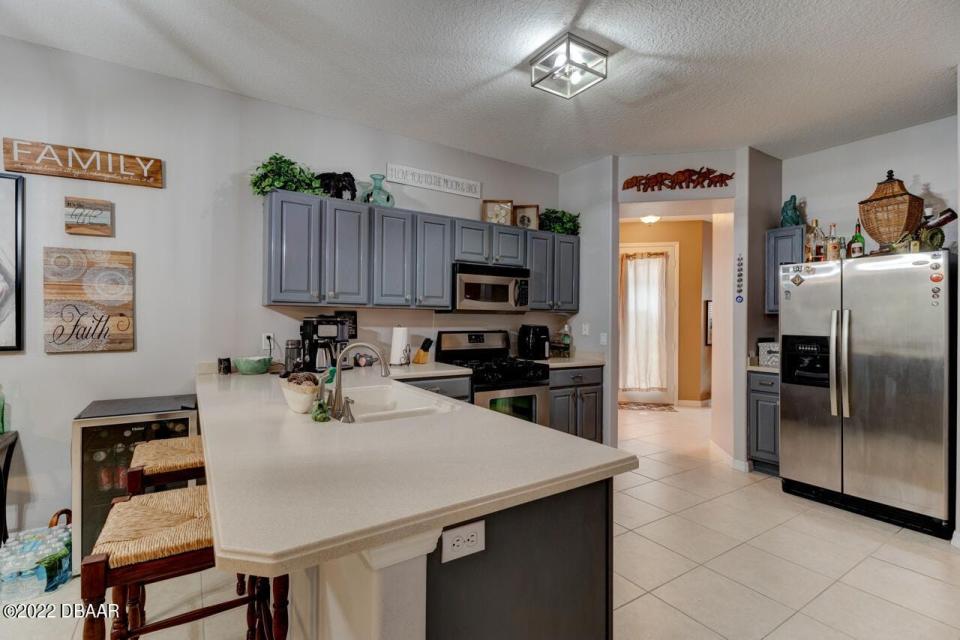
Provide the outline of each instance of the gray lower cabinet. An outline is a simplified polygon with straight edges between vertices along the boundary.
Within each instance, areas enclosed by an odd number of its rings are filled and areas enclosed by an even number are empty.
[[[598,383],[602,380],[602,367],[590,367],[553,370],[551,374],[550,403],[550,427],[579,437],[603,443],[603,385]]]
[[[769,230],[766,234],[765,265],[765,314],[779,314],[779,269],[781,265],[799,263],[803,262],[803,250],[805,230],[805,225],[799,225]]]
[[[324,286],[323,303],[333,305],[367,305],[370,301],[370,290],[368,270],[370,247],[369,237],[370,225],[370,209],[368,205],[354,202],[328,199],[323,201],[323,280]]]
[[[526,241],[525,229],[517,227],[500,225],[490,225],[492,230],[492,262],[497,265],[508,266],[521,266],[525,265]]]
[[[579,261],[579,236],[569,236],[540,231],[528,231],[526,246],[526,265],[530,272],[530,291],[529,296],[531,309],[570,311],[574,312],[579,310],[580,268]]]
[[[415,213],[391,209],[373,208],[373,304],[385,306],[409,306],[413,299],[413,270],[415,266],[414,245],[414,229],[416,218]]]
[[[479,221],[460,219],[454,219],[454,259],[460,261],[483,263],[488,263],[490,259],[491,229],[492,225]]]
[[[322,200],[318,197],[307,194],[284,191],[274,191],[265,198],[264,265],[263,304],[318,304],[321,300],[320,228]]]
[[[453,260],[453,251],[452,218],[419,214],[416,217],[416,237],[415,296],[414,306],[422,308],[449,309],[452,304],[452,277],[451,264]]]
[[[749,435],[749,456],[753,461],[769,465],[779,465],[779,399],[778,386],[779,380],[778,375],[754,372],[748,372],[748,413]]]
[[[526,252],[527,260],[526,265],[530,272],[529,295],[529,303],[530,309],[539,310],[552,310],[554,306],[553,290],[554,280],[554,252],[555,234],[541,231],[528,231]]]

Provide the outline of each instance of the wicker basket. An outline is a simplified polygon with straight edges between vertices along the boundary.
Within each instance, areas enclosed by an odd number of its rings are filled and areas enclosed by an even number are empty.
[[[923,199],[909,193],[901,180],[895,178],[891,169],[885,181],[879,182],[873,194],[867,199],[859,202],[860,219],[866,233],[881,245],[887,245],[898,241],[906,234],[913,234],[921,223],[923,211]]]

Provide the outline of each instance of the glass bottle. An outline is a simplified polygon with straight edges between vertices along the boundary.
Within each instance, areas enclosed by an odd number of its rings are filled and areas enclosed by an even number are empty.
[[[862,257],[864,254],[865,240],[861,232],[861,228],[859,218],[856,223],[854,233],[849,242],[847,253],[850,258]]]
[[[819,225],[818,219],[813,219],[811,229],[808,238],[808,243],[811,262],[819,262],[825,260],[826,243],[826,239],[824,234]]]
[[[383,182],[386,177],[382,174],[371,174],[370,177],[373,182],[372,186],[362,192],[359,198],[360,202],[373,204],[378,206],[389,207],[394,206],[395,201],[394,196],[383,187]]]
[[[829,228],[829,233],[826,239],[826,244],[825,259],[828,261],[833,261],[841,259],[840,242],[838,237],[836,234],[836,224],[831,224]]]

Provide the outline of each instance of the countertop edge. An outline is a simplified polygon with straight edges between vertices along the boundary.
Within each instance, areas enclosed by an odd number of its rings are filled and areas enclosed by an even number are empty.
[[[579,472],[522,488],[444,509],[440,512],[421,514],[411,521],[394,523],[318,545],[310,545],[277,557],[245,553],[240,550],[223,549],[216,541],[222,536],[213,535],[217,569],[269,578],[285,575],[295,570],[316,566],[326,561],[396,541],[403,538],[487,515],[542,498],[561,493],[589,484],[608,479],[639,467],[638,457],[633,456]],[[211,511],[214,530],[219,535],[216,513]]]

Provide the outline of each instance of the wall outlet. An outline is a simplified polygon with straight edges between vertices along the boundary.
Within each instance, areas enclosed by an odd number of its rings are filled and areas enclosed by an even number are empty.
[[[589,336],[590,334],[590,324],[585,322],[581,324],[581,332],[583,336]]]
[[[273,343],[274,348],[276,347],[274,338],[274,334],[270,333],[263,333],[261,340],[261,346],[262,350],[266,351],[270,351],[271,347],[271,343]]]
[[[599,336],[600,345],[605,347],[608,343],[608,334],[605,332],[601,332]]]
[[[481,520],[444,531],[441,538],[441,562],[445,563],[485,550],[485,521]]]

